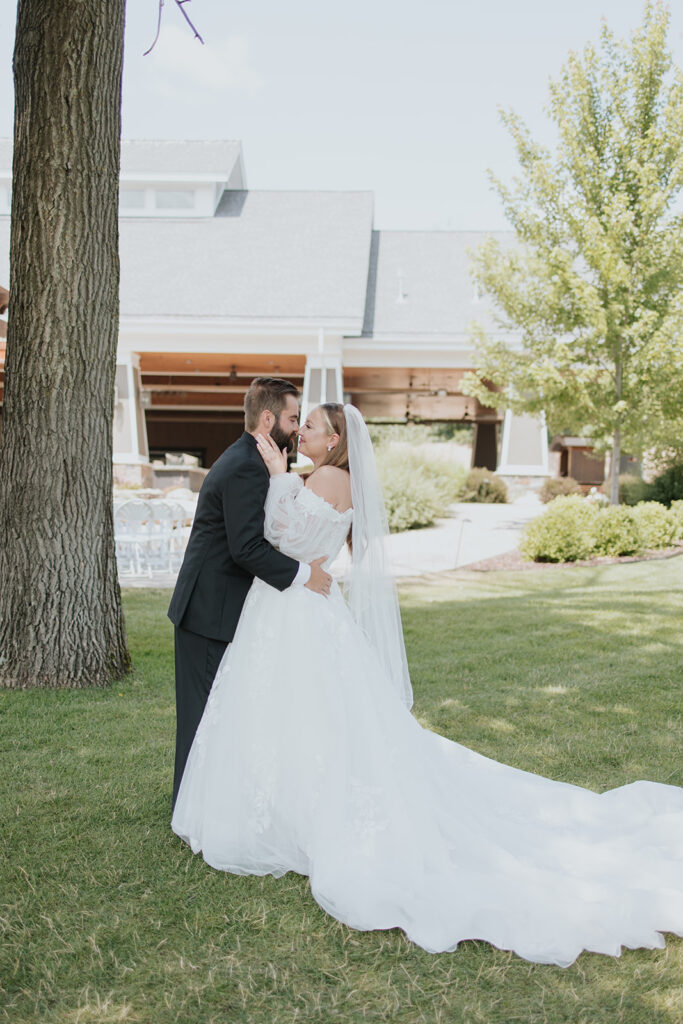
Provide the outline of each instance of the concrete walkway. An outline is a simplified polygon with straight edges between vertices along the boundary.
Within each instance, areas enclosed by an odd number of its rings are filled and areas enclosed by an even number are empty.
[[[528,494],[509,504],[458,504],[451,506],[451,517],[439,520],[433,527],[390,535],[390,547],[393,571],[396,577],[411,577],[463,567],[516,549],[526,524],[541,512],[543,506],[535,494]],[[156,574],[152,577],[120,577],[121,587],[171,588],[175,583],[175,574]],[[332,567],[334,576],[343,576],[348,568],[348,555],[344,550]]]
[[[427,572],[440,572],[462,567],[517,549],[523,531],[528,522],[540,513],[544,506],[535,495],[527,495],[510,504],[457,504],[451,507],[452,517],[438,521],[434,527],[391,535],[390,542],[394,575],[398,577],[412,576]]]

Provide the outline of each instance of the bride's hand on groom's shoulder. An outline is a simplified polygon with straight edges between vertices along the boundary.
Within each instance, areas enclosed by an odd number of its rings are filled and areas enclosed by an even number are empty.
[[[259,434],[256,437],[257,448],[271,476],[282,474],[287,472],[287,452],[285,447],[281,451],[270,436]]]

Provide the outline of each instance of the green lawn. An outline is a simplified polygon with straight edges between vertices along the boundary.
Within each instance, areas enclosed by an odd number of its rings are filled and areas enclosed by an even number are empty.
[[[432,956],[408,944],[399,932],[355,933],[326,916],[310,898],[306,879],[291,874],[279,880],[235,877],[213,872],[168,830],[173,736],[172,629],[165,615],[168,592],[132,591],[124,595],[135,673],[127,682],[107,691],[0,693],[0,844],[0,1020],[52,1024],[243,1022],[251,1024],[344,1021],[522,1024],[679,1024],[683,1018],[683,942],[670,937],[666,951],[626,951],[619,961],[585,954],[569,970],[531,965],[481,943],[467,942],[452,954]],[[641,778],[683,784],[681,702],[683,651],[683,557],[666,561],[509,574],[465,574],[438,584],[406,586],[402,594],[407,643],[416,694],[415,712],[422,723],[501,761],[600,790]]]

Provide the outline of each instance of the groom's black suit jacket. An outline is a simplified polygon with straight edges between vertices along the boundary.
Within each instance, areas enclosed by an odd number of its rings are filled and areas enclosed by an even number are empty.
[[[289,587],[295,578],[300,563],[274,549],[264,538],[264,508],[269,482],[269,475],[251,434],[245,432],[238,441],[225,450],[208,473],[201,488],[193,526],[168,613],[173,625],[208,638],[229,643],[233,638],[245,599],[254,577],[258,576],[280,591]]]

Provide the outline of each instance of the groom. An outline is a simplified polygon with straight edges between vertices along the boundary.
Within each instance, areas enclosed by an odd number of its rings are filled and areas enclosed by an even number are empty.
[[[247,595],[255,575],[282,592],[292,585],[305,586],[318,594],[329,595],[331,577],[321,566],[324,556],[307,566],[277,551],[264,539],[264,508],[270,477],[257,449],[256,435],[270,435],[280,449],[292,450],[299,425],[298,390],[288,381],[260,376],[253,381],[245,397],[245,433],[216,460],[202,485],[193,526],[168,613],[175,627],[175,667],[177,723],[173,807],[175,803],[189,752],[223,653],[233,637]]]

